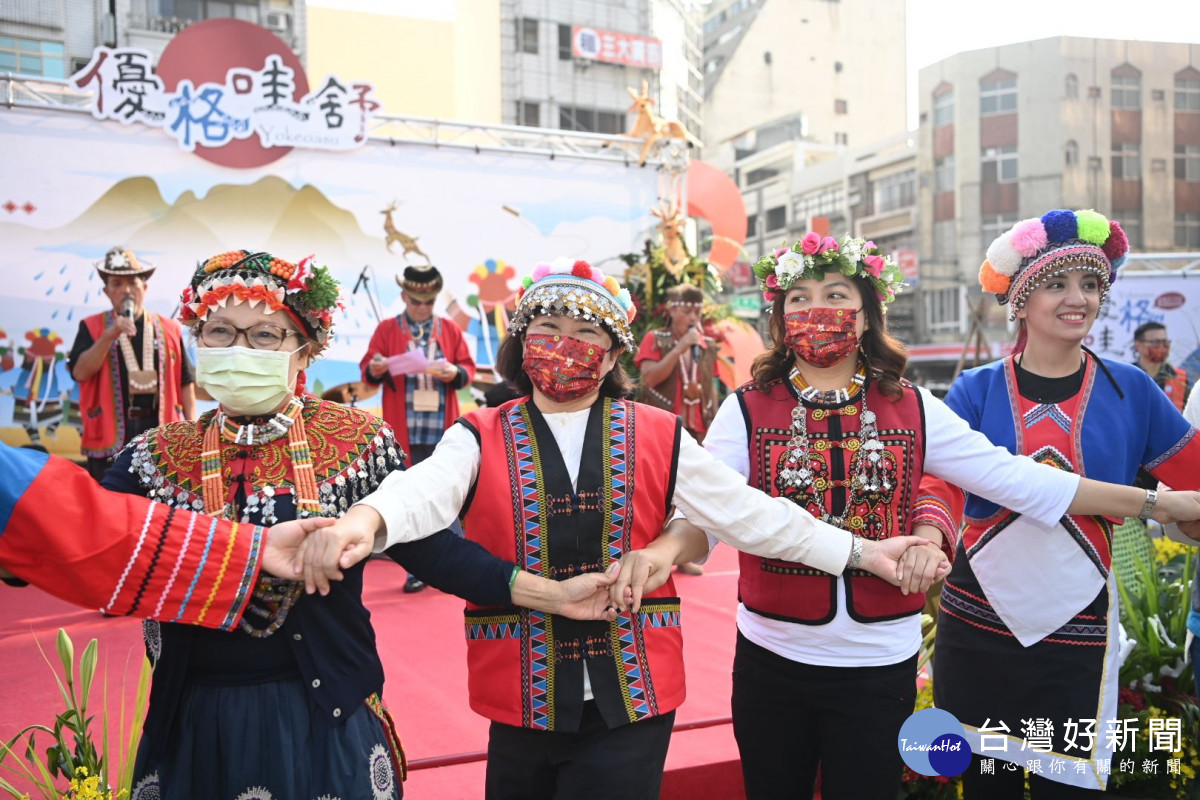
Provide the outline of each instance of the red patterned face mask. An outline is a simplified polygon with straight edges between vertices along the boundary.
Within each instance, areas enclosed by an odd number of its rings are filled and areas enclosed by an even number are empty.
[[[825,368],[836,365],[855,352],[858,347],[856,324],[857,310],[840,308],[812,308],[788,313],[784,316],[785,332],[785,344],[803,361],[813,366]]]
[[[542,334],[531,334],[526,336],[523,368],[533,384],[543,395],[557,402],[568,402],[585,396],[597,390],[602,380],[601,365],[607,349],[569,336]]]
[[[1169,345],[1152,345],[1147,348],[1147,359],[1153,363],[1161,363],[1165,362],[1169,353]]]

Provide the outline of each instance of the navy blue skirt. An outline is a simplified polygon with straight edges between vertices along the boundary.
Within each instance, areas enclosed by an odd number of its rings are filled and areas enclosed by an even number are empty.
[[[188,685],[180,702],[163,756],[151,757],[146,740],[140,744],[131,800],[397,800],[403,796],[399,743],[385,711],[377,702],[360,706],[340,725],[331,724],[298,679],[242,686]]]

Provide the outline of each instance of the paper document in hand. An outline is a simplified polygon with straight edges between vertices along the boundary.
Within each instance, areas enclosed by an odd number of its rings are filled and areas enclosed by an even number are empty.
[[[404,353],[391,356],[386,359],[390,374],[394,376],[424,373],[429,366],[429,362],[425,353],[420,349],[415,349]]]

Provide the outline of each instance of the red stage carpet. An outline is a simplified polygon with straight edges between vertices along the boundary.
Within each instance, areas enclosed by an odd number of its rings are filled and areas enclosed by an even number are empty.
[[[413,595],[402,594],[403,570],[391,562],[373,561],[367,567],[365,600],[371,611],[386,675],[385,699],[396,718],[412,769],[405,785],[405,798],[447,800],[482,797],[484,764],[482,760],[425,769],[433,761],[485,752],[488,723],[469,709],[466,697],[466,670],[460,599],[429,589]],[[683,599],[688,699],[678,712],[661,798],[743,798],[737,752],[728,718],[735,626],[737,559],[733,549],[722,546],[715,551],[703,577],[676,576],[676,586]],[[126,695],[131,704],[142,652],[140,624],[126,618],[109,618],[65,604],[31,588],[0,588],[0,736],[7,740],[28,723],[50,724],[62,706],[57,687],[34,642],[35,635],[53,665],[59,665],[54,639],[58,627],[65,627],[75,642],[77,658],[90,638],[100,639],[100,665],[92,697],[97,712],[102,702],[102,680],[106,666],[114,728],[123,675]]]

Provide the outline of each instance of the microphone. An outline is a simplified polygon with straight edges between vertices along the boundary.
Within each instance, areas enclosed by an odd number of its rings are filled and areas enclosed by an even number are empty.
[[[701,356],[701,345],[698,343],[691,345],[691,356],[694,363],[699,363]],[[699,334],[699,330],[694,328],[698,332]]]
[[[135,301],[131,298],[126,297],[122,303],[122,315],[128,319],[132,320],[134,316]]]

